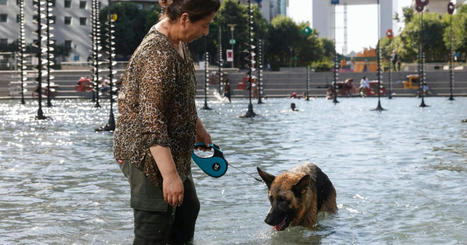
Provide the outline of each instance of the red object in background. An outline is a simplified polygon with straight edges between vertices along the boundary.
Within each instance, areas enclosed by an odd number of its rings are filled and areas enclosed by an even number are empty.
[[[392,37],[393,39],[393,33],[392,29],[388,29],[386,33],[387,38],[391,39]]]
[[[86,92],[92,90],[90,79],[86,77],[81,77],[79,81],[78,80],[78,85],[75,86],[75,90],[81,92]]]
[[[378,82],[376,81],[371,81],[369,82],[370,88],[369,87],[368,92],[367,96],[370,95],[379,95],[377,94],[378,88]],[[380,95],[385,95],[386,91],[384,87],[380,88]],[[382,82],[381,85],[382,87]]]
[[[246,85],[249,81],[248,80],[248,76],[247,76],[243,78],[241,82],[237,84],[237,89],[245,90],[246,89]]]

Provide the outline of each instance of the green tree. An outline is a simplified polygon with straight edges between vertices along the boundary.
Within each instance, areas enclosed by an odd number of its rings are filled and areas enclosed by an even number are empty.
[[[443,19],[446,24],[446,26],[443,37],[444,43],[448,51],[450,48],[450,18],[452,18],[452,28],[453,44],[453,48],[455,52],[461,54],[461,59],[465,60],[467,56],[467,5],[462,5],[456,12],[453,16],[446,14]]]
[[[427,62],[438,62],[446,60],[448,54],[447,49],[443,41],[442,37],[445,31],[446,24],[438,13],[423,13],[423,30],[422,37],[425,56]],[[400,38],[395,40],[400,44],[396,44],[396,49],[402,60],[411,62],[417,59],[418,49],[418,45],[420,41],[420,20],[421,14],[418,14],[413,17],[409,23],[407,23],[404,29],[400,34]]]
[[[407,7],[403,8],[403,11],[404,23],[407,24],[412,21],[413,18],[415,13],[414,9],[410,7]]]
[[[292,64],[292,60],[293,56],[298,55],[298,47],[300,43],[301,35],[299,27],[295,23],[291,18],[284,16],[279,16],[275,17],[271,22],[270,32],[268,33],[266,49],[266,59],[270,61],[273,69],[277,69],[280,66],[289,66]]]
[[[219,26],[221,29],[221,36],[224,58],[225,59],[225,49],[231,49],[232,46],[229,42],[232,36],[229,24],[236,24],[234,31],[234,38],[236,42],[234,46],[234,61],[236,67],[247,67],[247,61],[246,61],[248,46],[248,10],[247,5],[242,4],[235,0],[225,0],[222,3],[213,21],[210,25],[210,31],[208,36],[195,41],[190,44],[191,53],[195,60],[200,60],[204,58],[205,49],[210,53],[210,62],[216,64],[218,59],[218,42]],[[253,32],[253,37],[255,46],[258,39],[264,37],[268,30],[268,23],[262,16],[256,4],[252,4],[253,14],[253,21],[254,25]]]
[[[124,59],[129,59],[130,57],[141,42],[151,25],[148,21],[148,16],[152,16],[153,12],[158,10],[139,9],[135,3],[129,2],[119,2],[111,5],[110,13],[114,13],[118,15],[118,18],[116,22],[115,33],[116,47],[116,54]],[[101,35],[103,47],[107,43],[105,38],[107,30],[105,27],[107,22],[107,6],[100,11],[99,17],[102,28]],[[157,22],[157,18],[154,18],[153,23]]]
[[[306,35],[302,33],[297,49],[298,49],[298,61],[297,66],[304,66],[309,65],[313,62],[323,59],[325,51],[323,45],[323,41],[318,37],[318,32],[314,29],[310,35]],[[309,22],[305,22],[298,25],[299,29],[302,31],[309,26]]]

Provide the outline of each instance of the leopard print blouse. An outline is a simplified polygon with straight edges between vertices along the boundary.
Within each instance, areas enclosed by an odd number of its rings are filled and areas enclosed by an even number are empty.
[[[186,45],[182,44],[185,59],[183,59],[165,35],[157,31],[154,25],[134,52],[126,70],[118,97],[118,110],[119,114],[114,135],[114,155],[116,160],[125,160],[144,172],[150,181],[157,186],[162,186],[162,177],[153,157],[150,152],[149,147],[156,145],[164,146],[170,148],[178,173],[183,182],[191,173],[191,154],[196,137],[196,126],[197,114],[195,102],[196,84],[194,65]]]

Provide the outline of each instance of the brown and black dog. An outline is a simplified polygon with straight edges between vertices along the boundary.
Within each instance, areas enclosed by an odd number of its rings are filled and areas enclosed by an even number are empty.
[[[314,229],[317,219],[318,213],[324,211],[324,212],[333,213],[337,212],[336,197],[336,190],[326,174],[322,172],[319,167],[311,163],[305,163],[294,168],[277,176],[272,175],[257,168],[259,174],[266,184],[269,190],[268,195],[271,204],[271,208],[265,220],[266,223],[274,227],[275,230],[281,231],[289,226],[302,226]]]

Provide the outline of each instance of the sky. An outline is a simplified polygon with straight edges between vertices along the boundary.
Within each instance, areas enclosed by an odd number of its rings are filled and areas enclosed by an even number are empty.
[[[374,47],[377,41],[378,36],[377,31],[377,5],[349,5],[347,8],[347,17],[348,23],[347,27],[348,39],[348,52],[353,51],[357,52],[361,51],[365,48]],[[312,0],[289,0],[288,15],[297,22],[311,21]],[[336,38],[338,52],[342,51],[344,36],[343,21],[336,21]],[[398,11],[400,17],[402,14],[402,8],[409,6],[413,0],[397,0]],[[343,14],[343,8],[341,7],[336,10],[336,15]],[[395,34],[398,34],[398,27],[394,26],[394,30]],[[328,0],[313,0],[316,1],[330,1]],[[342,20],[344,18],[335,18],[338,20]]]

